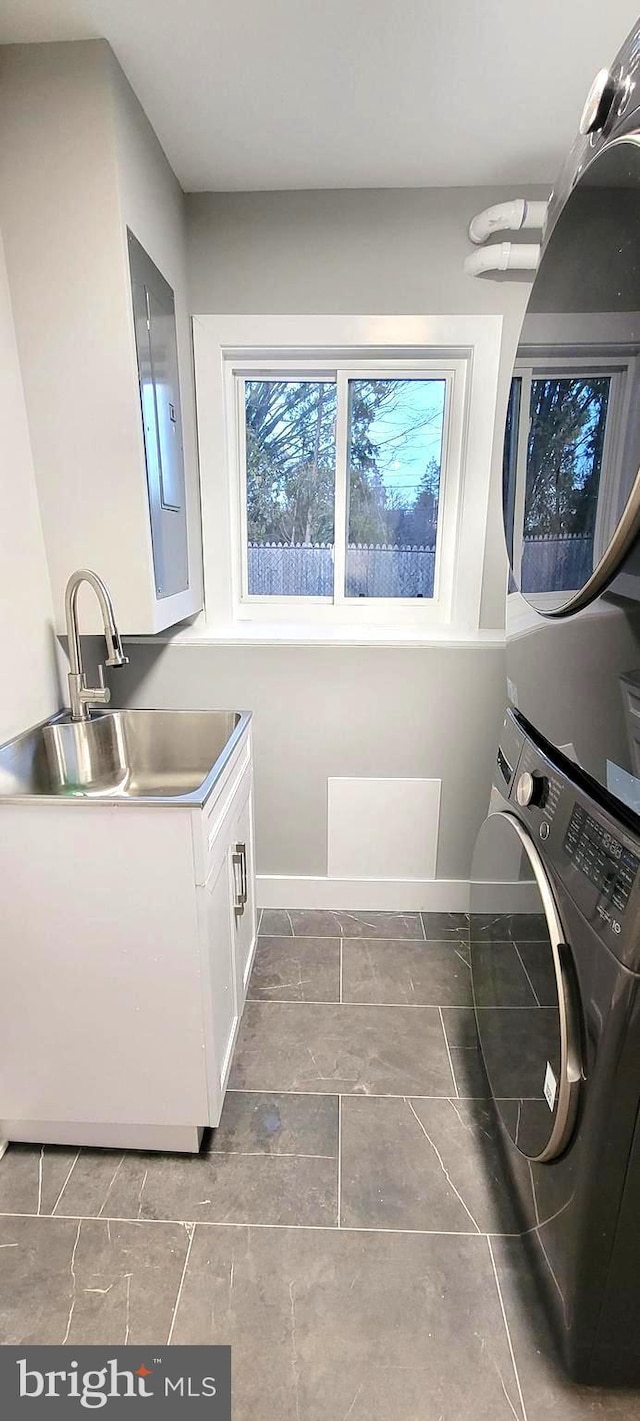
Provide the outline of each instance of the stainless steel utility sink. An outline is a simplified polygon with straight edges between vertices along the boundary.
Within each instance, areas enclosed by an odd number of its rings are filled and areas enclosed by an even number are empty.
[[[93,711],[87,721],[73,721],[64,712],[0,747],[0,801],[22,801],[34,798],[115,799],[121,801],[200,805],[205,802],[248,725],[251,714],[229,711],[149,710]]]

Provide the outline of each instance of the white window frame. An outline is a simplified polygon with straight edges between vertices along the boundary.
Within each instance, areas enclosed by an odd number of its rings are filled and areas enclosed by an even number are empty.
[[[608,544],[617,516],[620,501],[624,434],[627,424],[632,385],[637,377],[637,360],[624,347],[617,353],[613,350],[603,358],[602,350],[589,354],[581,346],[574,355],[570,350],[559,356],[557,349],[532,348],[523,350],[522,355],[514,364],[513,377],[521,380],[517,437],[512,566],[516,582],[520,585],[523,548],[527,458],[530,426],[530,402],[532,380],[541,378],[592,377],[608,377],[611,381],[606,417],[602,464],[611,463],[613,472],[607,479],[605,501],[598,500],[594,537],[595,562],[599,561]],[[541,609],[557,606],[557,592],[536,594],[536,605]]]
[[[363,630],[388,627],[474,632],[479,628],[482,582],[501,339],[502,317],[300,317],[198,316],[193,319],[205,573],[205,618],[207,627],[221,631],[255,625],[317,628],[341,636],[348,627]],[[434,592],[433,599],[347,598],[344,594],[344,563],[346,552],[346,381],[385,375],[393,378],[431,376],[447,380]],[[248,594],[244,445],[245,420],[241,381],[260,376],[333,377],[337,369],[343,396],[339,402],[334,581],[334,598],[256,596]]]
[[[453,590],[451,584],[463,441],[467,364],[464,359],[447,362],[429,360],[389,363],[352,361],[342,357],[333,371],[327,371],[326,363],[307,359],[295,368],[290,362],[270,362],[266,371],[264,361],[245,362],[241,367],[229,361],[225,373],[230,424],[235,424],[229,471],[231,480],[230,497],[236,505],[234,523],[237,532],[232,547],[235,602],[238,619],[272,620],[275,612],[290,612],[296,618],[309,606],[328,609],[318,615],[323,620],[393,622],[404,618],[408,608],[417,612],[417,621],[423,621],[425,607],[431,620],[448,620]],[[347,510],[348,383],[354,379],[418,379],[427,377],[444,381],[446,387],[442,442],[441,471],[433,598],[349,598],[345,593]],[[248,548],[245,439],[246,427],[244,393],[246,379],[257,378],[324,379],[337,385],[337,399],[334,551],[334,593],[332,597],[289,596],[280,598],[271,594],[251,594],[248,589]]]

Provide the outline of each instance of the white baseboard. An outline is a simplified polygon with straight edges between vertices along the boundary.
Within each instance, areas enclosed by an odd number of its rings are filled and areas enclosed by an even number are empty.
[[[330,909],[378,911],[424,911],[465,912],[469,910],[470,885],[468,880],[352,879],[274,875],[257,875],[257,902],[259,908],[281,908]]]

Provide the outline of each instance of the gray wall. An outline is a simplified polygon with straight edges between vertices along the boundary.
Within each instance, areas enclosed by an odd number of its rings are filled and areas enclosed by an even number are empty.
[[[504,662],[502,646],[399,648],[176,645],[130,645],[131,667],[111,677],[114,697],[139,705],[239,706],[254,709],[258,872],[310,876],[326,874],[328,776],[441,777],[443,785],[437,873],[440,878],[468,878],[473,840],[487,806],[494,749],[504,701]],[[505,404],[512,359],[530,283],[474,280],[463,274],[469,220],[478,210],[513,193],[511,189],[452,189],[433,191],[357,191],[187,195],[189,302],[194,313],[502,313],[505,319],[502,399]],[[486,550],[482,624],[500,628],[504,611],[505,566],[497,499],[500,448],[495,449],[494,496]]]
[[[529,284],[521,275],[517,283],[468,278],[462,271],[463,259],[472,248],[466,231],[472,215],[493,203],[517,195],[512,188],[474,188],[312,191],[249,193],[187,193],[189,286],[192,309],[200,313],[434,313],[503,313],[519,321]],[[546,197],[545,189],[532,189],[525,195]]]
[[[53,630],[53,609],[35,481],[24,397],[2,241],[0,235],[0,425],[2,429],[2,455],[0,463],[0,660],[2,667],[0,691],[0,743],[59,709],[61,698],[57,669],[57,646]]]
[[[492,204],[517,195],[511,187],[473,188],[200,194],[187,194],[189,294],[193,313],[336,314],[502,314],[504,319],[498,426],[502,424],[518,332],[531,285],[525,272],[494,279],[465,277],[463,260],[472,248],[467,235],[470,217]],[[486,543],[481,623],[485,628],[503,626],[506,569],[500,514],[501,432],[492,461],[492,494]],[[529,188],[524,196],[546,198],[549,189]]]
[[[467,878],[474,838],[488,803],[493,755],[504,704],[502,648],[443,649],[254,647],[195,646],[182,643],[159,653],[155,646],[129,644],[130,667],[109,673],[114,702],[144,707],[224,707],[253,710],[256,787],[256,826],[258,873],[319,876],[327,873],[327,776],[436,777],[443,780],[437,877]]]

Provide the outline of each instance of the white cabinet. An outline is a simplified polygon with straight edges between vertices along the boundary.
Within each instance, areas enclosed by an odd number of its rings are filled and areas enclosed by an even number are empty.
[[[122,634],[155,633],[199,611],[202,605],[201,537],[183,195],[158,142],[106,41],[4,46],[0,58],[0,183],[3,236],[57,631],[64,632],[64,589],[70,573],[77,567],[93,567],[108,583]],[[167,441],[146,459],[141,402],[150,394],[147,373],[138,367],[129,262],[128,229],[142,246],[156,277],[149,300],[169,296],[169,306],[150,323],[171,388],[166,407],[169,441],[184,447],[184,483]],[[82,614],[84,631],[100,632],[99,610],[88,597]],[[174,313],[178,356],[173,346]]]
[[[0,1138],[48,1143],[191,1151],[197,1149],[204,1126],[218,1124],[255,946],[255,918],[251,740],[247,730],[204,808],[93,801],[0,804],[0,892],[3,952],[0,956]],[[237,856],[242,842],[246,869],[240,874]]]

